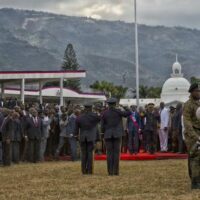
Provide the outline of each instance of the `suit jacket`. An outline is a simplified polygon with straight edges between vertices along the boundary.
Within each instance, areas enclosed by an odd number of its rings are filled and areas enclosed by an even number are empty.
[[[138,129],[142,126],[140,124],[141,120],[140,122],[140,117],[138,112],[133,112],[135,113],[131,112],[133,113],[127,118],[127,128],[129,131],[130,132],[134,131],[138,131]],[[132,117],[134,117],[136,122],[138,126],[135,125],[132,120]],[[133,115],[135,116],[130,116]]]
[[[22,139],[23,134],[22,129],[22,125],[20,120],[18,119],[14,120],[13,121],[13,129],[11,137],[11,141],[16,141],[20,142]]]
[[[7,118],[4,118],[4,120],[2,124],[1,130],[2,134],[2,141],[4,142],[8,139],[10,139],[10,141],[13,134],[14,128],[13,124],[13,120],[9,117],[5,117]]]
[[[118,109],[112,108],[110,108],[110,109],[106,111],[102,114],[101,129],[102,133],[104,133],[104,138],[106,139],[114,137],[115,138],[120,138],[123,134],[124,130],[123,126],[122,117],[127,117],[131,115],[131,112],[129,111],[122,111]]]
[[[2,136],[1,127],[4,120],[4,116],[0,111],[0,142],[2,140]]]
[[[38,120],[37,124],[34,123],[33,118],[34,117],[29,117],[28,119],[27,117],[26,126],[26,133],[29,139],[35,139],[40,140],[43,136],[43,126],[42,121],[38,116],[37,119],[38,119],[37,122]]]
[[[67,126],[66,127],[66,136],[69,137],[70,137],[71,133],[74,137],[75,132],[76,122],[77,116],[75,114],[71,114],[69,117]]]
[[[100,122],[101,118],[96,114],[92,112],[85,112],[87,113],[83,113],[80,117],[77,118],[76,123],[75,131],[75,135],[76,137],[79,133],[80,130],[80,141],[83,142],[86,140],[89,142],[95,142],[95,140],[97,140],[98,129],[97,124]]]
[[[145,126],[144,130],[147,131],[156,131],[157,129],[157,128],[159,121],[159,116],[155,115],[157,114],[153,112],[151,113],[152,112],[147,112],[145,116]]]

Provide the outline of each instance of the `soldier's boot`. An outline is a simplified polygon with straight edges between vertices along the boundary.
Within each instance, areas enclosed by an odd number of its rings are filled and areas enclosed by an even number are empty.
[[[200,189],[200,183],[193,183],[192,181],[191,188],[192,189]]]
[[[191,189],[200,189],[200,184],[199,177],[194,177],[193,179],[192,177]]]
[[[87,169],[86,168],[82,168],[81,170],[83,175],[88,174]]]
[[[55,154],[54,155],[54,159],[58,161],[59,159],[59,154],[60,154],[59,150],[56,150]]]
[[[108,169],[108,174],[109,176],[113,176],[114,172],[113,174],[113,169],[109,168]]]
[[[86,170],[88,175],[92,175],[93,173],[93,165],[92,168],[87,168]]]

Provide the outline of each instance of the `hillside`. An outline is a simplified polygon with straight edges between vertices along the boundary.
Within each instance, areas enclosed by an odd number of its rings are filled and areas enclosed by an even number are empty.
[[[3,70],[54,70],[59,70],[61,65],[64,51],[68,43],[72,43],[76,52],[79,63],[82,69],[87,70],[87,78],[83,80],[83,85],[87,86],[96,80],[104,80],[111,81],[118,84],[122,84],[122,75],[127,72],[126,81],[127,87],[134,87],[135,83],[134,50],[134,24],[127,23],[119,21],[114,22],[97,20],[83,17],[72,17],[41,12],[9,9],[0,9],[0,69]],[[175,59],[175,54],[179,53],[179,60],[183,67],[183,71],[187,78],[194,76],[200,76],[200,31],[196,30],[178,27],[171,28],[162,26],[155,27],[143,25],[139,25],[140,79],[142,84],[159,86],[171,74],[171,67]]]

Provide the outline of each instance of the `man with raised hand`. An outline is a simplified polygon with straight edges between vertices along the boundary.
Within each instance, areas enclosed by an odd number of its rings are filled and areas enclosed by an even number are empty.
[[[104,133],[104,137],[105,141],[107,156],[107,166],[108,174],[111,175],[119,175],[119,166],[120,150],[121,140],[123,133],[124,130],[122,121],[122,117],[127,117],[131,115],[131,111],[122,111],[116,108],[117,101],[118,100],[114,98],[110,98],[107,102],[109,107],[102,115],[102,121],[101,125],[102,133]]]

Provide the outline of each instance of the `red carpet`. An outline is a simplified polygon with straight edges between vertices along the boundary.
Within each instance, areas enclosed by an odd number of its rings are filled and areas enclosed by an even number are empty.
[[[151,155],[147,153],[140,153],[136,155],[131,155],[128,153],[126,154],[121,154],[120,159],[121,160],[137,160],[135,161],[140,160],[154,160],[171,159],[187,159],[187,154],[183,154],[169,153],[156,153],[152,155]],[[95,155],[95,160],[106,160],[106,155]]]
[[[152,155],[151,155],[147,153],[140,153],[136,155],[131,155],[128,153],[124,154],[126,153],[121,154],[120,159],[120,160],[129,161],[149,160],[155,160],[172,159],[187,159],[189,155],[185,154],[167,153],[159,153],[159,152]],[[106,155],[95,155],[95,160],[106,160]],[[61,156],[60,155],[59,160],[68,161],[72,160],[70,156]],[[46,157],[45,160],[48,161],[54,161],[56,160],[52,157]]]

